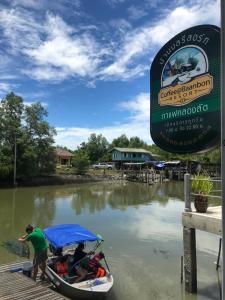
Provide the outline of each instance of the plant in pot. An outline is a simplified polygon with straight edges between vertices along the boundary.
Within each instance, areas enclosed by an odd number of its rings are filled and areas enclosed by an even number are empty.
[[[197,212],[204,213],[207,211],[208,205],[208,196],[212,190],[213,186],[213,184],[209,176],[202,175],[198,174],[199,175],[194,175],[192,179],[192,192],[195,193],[194,205]]]

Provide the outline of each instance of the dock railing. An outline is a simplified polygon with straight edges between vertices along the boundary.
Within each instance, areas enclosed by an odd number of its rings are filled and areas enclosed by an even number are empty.
[[[191,205],[191,196],[197,195],[196,194],[191,192],[191,183],[192,179],[190,174],[188,173],[187,172],[184,176],[184,195],[185,207],[184,211],[189,212],[193,211],[192,210]],[[217,195],[209,194],[211,195],[206,195],[204,196],[208,196],[211,198],[216,198],[221,199],[222,196],[221,195]],[[209,179],[214,183],[219,182],[221,183],[221,179],[213,178]],[[213,190],[213,192],[221,192],[221,190]],[[198,179],[201,180],[208,180],[206,179]]]

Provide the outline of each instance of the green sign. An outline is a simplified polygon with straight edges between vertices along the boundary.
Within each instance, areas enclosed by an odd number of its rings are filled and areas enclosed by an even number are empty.
[[[161,49],[156,56],[151,66],[150,79],[151,88],[150,123],[151,136],[156,145],[169,152],[178,153],[192,153],[208,149],[218,144],[220,140],[220,33],[220,29],[212,25],[200,25],[188,29],[175,36],[167,43]]]

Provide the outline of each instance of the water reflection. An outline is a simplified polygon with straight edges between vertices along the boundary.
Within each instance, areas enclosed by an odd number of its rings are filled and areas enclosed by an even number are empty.
[[[183,253],[181,215],[184,207],[183,196],[183,182],[169,182],[151,185],[135,183],[115,182],[105,182],[103,183],[95,183],[61,186],[10,189],[0,190],[0,242],[7,239],[16,238],[24,232],[25,227],[29,222],[43,228],[56,223],[78,223],[102,235],[105,239],[105,245],[104,250],[115,278],[115,286],[107,300],[134,300],[138,299],[147,300],[151,299],[196,300],[210,299],[219,299],[219,291],[218,278],[214,264],[218,250],[219,238],[204,232],[197,233],[198,265],[198,280],[199,292],[197,296],[186,294],[180,284],[180,257]],[[13,261],[17,258],[7,252],[4,248],[0,247],[0,264]]]
[[[46,191],[44,192],[40,189],[23,189],[8,189],[0,191],[0,217],[1,237],[8,237],[15,236],[15,234],[19,234],[23,233],[25,228],[27,224],[41,224],[40,226],[46,227],[53,220],[55,213],[55,203],[54,194],[49,193]]]

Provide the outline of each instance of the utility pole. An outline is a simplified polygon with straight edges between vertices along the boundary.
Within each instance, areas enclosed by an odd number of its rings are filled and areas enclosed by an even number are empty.
[[[222,245],[223,249],[222,264],[223,267],[222,272],[222,300],[225,300],[225,274],[224,270],[225,264],[225,230],[225,4],[224,0],[221,0],[221,177],[222,183],[221,181],[222,191]]]
[[[13,184],[15,188],[17,185],[16,179],[16,175],[17,159],[17,139],[16,134],[15,132],[14,147],[14,177]]]

